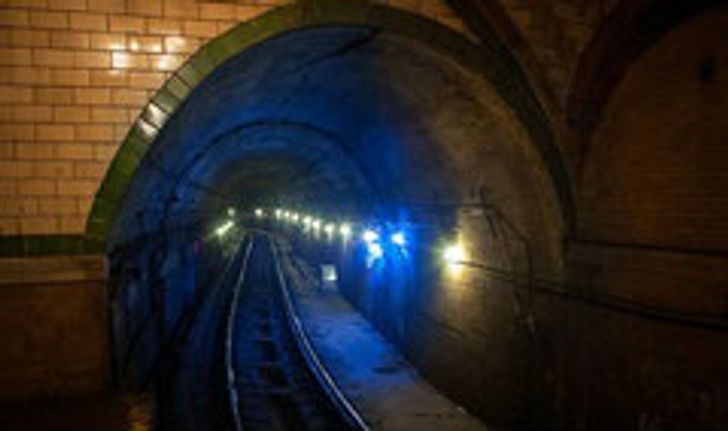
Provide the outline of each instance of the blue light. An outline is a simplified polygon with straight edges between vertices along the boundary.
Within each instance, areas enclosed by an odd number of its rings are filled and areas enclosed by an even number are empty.
[[[371,260],[375,260],[381,258],[383,254],[383,250],[380,244],[376,242],[368,242],[367,244],[367,248],[368,256]]]
[[[402,247],[406,246],[407,240],[406,242],[406,237],[404,233],[400,231],[398,231],[391,235],[391,242],[396,245]]]
[[[372,243],[376,242],[379,238],[379,234],[375,231],[370,229],[368,229],[364,231],[362,235],[362,239],[367,243]]]

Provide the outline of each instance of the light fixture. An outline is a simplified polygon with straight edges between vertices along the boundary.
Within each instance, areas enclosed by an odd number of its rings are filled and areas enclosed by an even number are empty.
[[[457,264],[461,263],[465,260],[466,256],[464,249],[460,243],[454,243],[447,246],[443,249],[442,257],[445,262],[449,264]]]
[[[263,217],[264,216],[264,212],[262,208],[256,208],[255,211],[255,216],[259,218]]]
[[[215,234],[220,237],[224,236],[234,225],[234,221],[229,220],[220,226],[215,230]]]
[[[383,250],[380,244],[376,242],[368,242],[367,245],[368,259],[370,262],[377,259],[381,258],[383,254]]]
[[[342,223],[339,228],[339,232],[341,236],[345,239],[348,239],[351,235],[351,227],[350,225],[346,223]]]
[[[366,229],[363,233],[362,235],[362,239],[366,242],[368,243],[372,243],[376,242],[379,238],[379,234],[375,231],[370,229]]]
[[[392,243],[398,246],[403,247],[406,245],[406,237],[404,233],[405,232],[398,231],[394,233],[393,233],[390,238]]]
[[[331,223],[325,225],[324,229],[326,233],[329,237],[333,236],[335,229],[335,225]]]

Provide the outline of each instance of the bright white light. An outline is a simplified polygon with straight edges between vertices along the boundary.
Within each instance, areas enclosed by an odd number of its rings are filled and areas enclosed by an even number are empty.
[[[275,210],[275,216],[278,220],[279,219],[282,217],[283,211],[279,208]]]
[[[335,265],[327,264],[321,265],[322,280],[331,283],[335,283],[338,279],[337,273]]]
[[[220,226],[215,230],[215,234],[218,236],[222,237],[223,236],[234,226],[234,222],[229,220],[224,223],[224,224]]]
[[[230,206],[227,210],[227,214],[230,218],[231,217],[235,216],[236,211],[235,208],[231,207]]]
[[[291,215],[291,213],[287,210],[283,212],[283,217],[286,219],[290,219]]]
[[[351,235],[351,226],[345,223],[342,223],[339,228],[339,232],[343,238],[348,239]]]
[[[461,244],[455,243],[456,244],[451,244],[444,248],[442,256],[445,262],[449,264],[456,264],[461,263],[466,259],[465,251]]]
[[[406,238],[403,232],[397,232],[393,234],[392,233],[391,239],[392,243],[401,247],[404,247],[406,244]]]
[[[291,218],[294,223],[298,223],[300,217],[298,213],[293,213]]]
[[[312,222],[312,226],[315,230],[319,230],[321,228],[321,224],[322,222],[318,219],[314,219]]]
[[[263,217],[264,216],[264,212],[262,208],[256,208],[255,211],[255,216],[259,218]]]
[[[335,225],[330,223],[329,224],[325,224],[327,225],[323,228],[328,236],[332,236],[334,233],[335,229]]]
[[[379,234],[376,231],[368,229],[363,232],[362,237],[363,240],[368,243],[372,243],[376,242],[379,238]]]
[[[310,216],[304,216],[303,219],[303,223],[304,227],[308,229],[311,226],[312,222],[312,217]]]

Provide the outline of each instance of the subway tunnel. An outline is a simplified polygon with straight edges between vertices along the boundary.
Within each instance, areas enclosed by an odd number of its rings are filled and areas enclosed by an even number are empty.
[[[432,265],[429,251],[444,247],[443,241],[458,241],[471,252],[471,261],[494,267],[517,283],[531,272],[559,274],[559,241],[562,218],[547,168],[514,114],[480,74],[457,63],[457,53],[470,50],[474,56],[480,54],[463,40],[454,55],[399,34],[363,26],[324,26],[294,31],[271,38],[241,53],[222,64],[192,92],[159,133],[133,177],[110,236],[112,247],[169,223],[184,226],[200,222],[202,232],[222,223],[228,209],[250,214],[258,207],[270,218],[279,207],[336,221],[336,228],[346,219],[363,225],[399,226],[410,239],[412,258],[405,262],[389,262],[392,266],[369,286],[356,283],[355,276],[340,275],[344,284],[351,278],[351,300],[372,303],[371,310],[396,339],[409,340],[417,327],[434,325],[428,319],[450,321],[449,311],[462,307],[463,317],[450,323],[464,328],[480,325],[486,303],[525,323],[526,316],[515,316],[514,307],[525,306],[525,292],[485,294],[489,275],[475,272],[441,282],[442,289],[453,290],[462,283],[478,287],[460,297],[435,297],[436,307],[408,322],[410,302],[420,300],[411,288],[426,292],[441,283],[426,282],[420,272]],[[465,349],[460,340],[444,339],[442,348]],[[478,356],[463,363],[463,371],[478,369]],[[330,255],[339,244],[324,241],[322,255]],[[393,290],[380,298],[370,297],[379,289]],[[388,305],[388,296],[408,296]],[[415,349],[433,348],[417,340]],[[355,262],[341,262],[352,265],[351,272],[360,271]],[[445,368],[450,359],[437,358]],[[433,326],[434,336],[446,336]],[[473,302],[471,310],[462,304]]]
[[[575,55],[564,31],[555,36],[537,25],[567,25],[576,5],[535,10],[466,0],[445,1],[450,21],[433,19],[425,5],[408,11],[391,4],[308,0],[282,5],[213,38],[173,70],[137,111],[95,192],[81,236],[9,236],[1,264],[7,304],[29,304],[40,317],[54,297],[39,293],[24,303],[10,291],[20,286],[95,286],[93,293],[66,292],[67,307],[29,338],[41,341],[51,333],[73,338],[93,363],[75,375],[44,370],[50,388],[2,398],[0,422],[10,429],[78,428],[209,429],[535,429],[724,429],[728,426],[726,289],[727,195],[725,28],[728,11],[722,1],[643,0],[582,9],[600,14],[592,34]],[[43,276],[23,274],[53,254],[67,260],[51,261]],[[71,328],[64,323],[75,307],[93,316]],[[554,64],[573,55],[566,78]],[[256,370],[267,386],[259,388],[245,378]],[[103,394],[104,407],[88,401],[88,394]],[[23,381],[3,377],[22,392]],[[8,316],[5,333],[18,324]],[[532,25],[521,27],[526,10]],[[30,415],[41,405],[46,415]]]

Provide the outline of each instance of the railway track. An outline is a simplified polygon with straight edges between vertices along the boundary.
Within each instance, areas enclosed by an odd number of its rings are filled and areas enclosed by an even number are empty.
[[[308,431],[369,430],[367,426],[356,411],[341,393],[315,354],[297,316],[279,264],[275,244],[266,234],[253,234],[246,248],[241,269],[227,305],[224,360],[227,389],[231,420],[236,431],[283,430]]]

